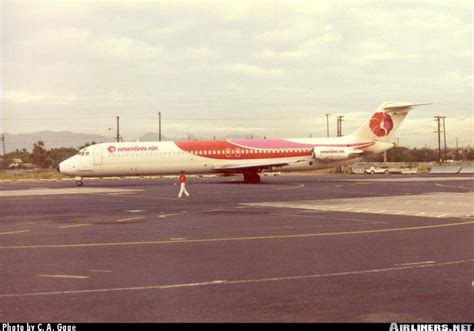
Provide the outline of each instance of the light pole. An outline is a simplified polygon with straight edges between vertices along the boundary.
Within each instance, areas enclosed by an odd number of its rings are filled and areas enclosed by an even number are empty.
[[[2,142],[3,152],[3,157],[5,160],[5,136],[3,133],[1,137]]]
[[[119,121],[120,117],[118,116],[116,116],[116,141],[119,142],[120,140],[119,125]]]
[[[438,157],[439,165],[441,165],[443,161],[441,154],[441,119],[445,117],[443,116],[434,116],[435,120],[436,122],[437,120],[437,131],[436,131],[438,135]]]
[[[338,137],[342,136],[342,120],[343,122],[342,118],[345,116],[337,116],[337,135]]]
[[[162,139],[161,132],[161,112],[158,112],[159,120],[159,141],[163,140]]]
[[[327,126],[327,137],[328,137],[330,136],[329,131],[329,116],[332,114],[325,114],[326,118]]]

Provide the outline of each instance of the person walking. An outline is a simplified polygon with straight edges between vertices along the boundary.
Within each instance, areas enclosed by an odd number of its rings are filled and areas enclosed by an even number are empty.
[[[187,178],[184,171],[181,171],[179,178],[180,188],[179,195],[178,193],[178,198],[181,198],[184,192],[187,198],[190,195],[186,189],[186,186],[185,188]]]

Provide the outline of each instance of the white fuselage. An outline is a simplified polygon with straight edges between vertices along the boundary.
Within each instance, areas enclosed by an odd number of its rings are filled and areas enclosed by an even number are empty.
[[[60,163],[58,170],[67,175],[82,177],[120,176],[135,175],[174,175],[183,171],[189,174],[222,173],[220,174],[243,173],[245,183],[257,183],[261,180],[257,173],[265,171],[302,171],[333,167],[353,163],[372,153],[381,153],[393,147],[393,144],[388,142],[406,116],[417,104],[384,102],[372,115],[369,121],[347,136],[331,138],[295,139],[238,139],[203,141],[146,142],[102,143],[84,148],[76,155]]]
[[[333,167],[350,163],[361,159],[362,154],[344,159],[332,159],[330,155],[327,160],[315,158],[314,148],[325,148],[330,153],[342,152],[343,148],[355,148],[363,152],[379,152],[379,149],[389,149],[391,144],[368,141],[354,141],[345,136],[337,138],[304,139],[252,140],[198,141],[166,142],[142,142],[104,143],[93,145],[81,150],[78,154],[62,162],[59,168],[61,173],[72,176],[87,177],[123,176],[134,175],[166,175],[177,174],[181,171],[191,174],[224,173],[242,173],[249,169],[268,170],[276,165],[275,169],[279,171],[302,171]]]

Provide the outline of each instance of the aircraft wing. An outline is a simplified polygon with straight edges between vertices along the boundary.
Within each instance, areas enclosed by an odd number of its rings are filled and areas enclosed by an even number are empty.
[[[303,160],[299,160],[295,161],[294,160],[288,161],[260,161],[240,163],[228,164],[216,166],[212,169],[219,172],[240,172],[246,169],[268,170],[275,168],[286,166],[292,163],[302,162],[303,161],[307,161],[307,159]]]

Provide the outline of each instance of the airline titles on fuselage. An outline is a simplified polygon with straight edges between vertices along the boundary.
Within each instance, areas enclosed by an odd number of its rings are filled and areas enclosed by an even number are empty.
[[[124,147],[120,147],[116,148],[115,146],[110,146],[106,149],[110,152],[108,153],[121,152],[141,152],[154,151],[158,151],[158,147],[156,146],[140,146]]]

